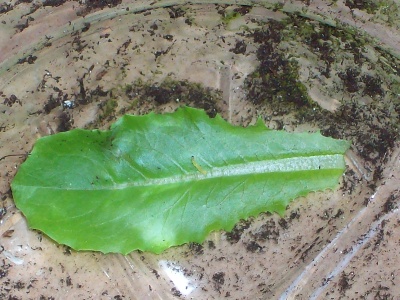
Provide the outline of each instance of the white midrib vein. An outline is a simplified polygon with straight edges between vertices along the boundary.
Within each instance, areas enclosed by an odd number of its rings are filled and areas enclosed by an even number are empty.
[[[339,154],[332,154],[328,155],[323,155],[303,157],[295,157],[272,160],[242,163],[243,164],[236,164],[220,167],[215,167],[208,171],[205,175],[199,171],[193,166],[194,172],[189,174],[172,176],[163,178],[151,178],[143,180],[104,186],[91,186],[87,188],[75,187],[73,185],[62,187],[40,187],[36,186],[36,188],[42,188],[66,190],[119,190],[134,187],[156,186],[204,180],[216,178],[237,176],[257,174],[274,173],[280,173],[317,170],[340,169],[344,168],[344,162],[343,155]]]

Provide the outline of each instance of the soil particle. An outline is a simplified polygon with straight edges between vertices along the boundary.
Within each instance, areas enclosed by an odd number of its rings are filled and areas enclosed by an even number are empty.
[[[171,19],[174,19],[185,16],[185,10],[184,10],[180,7],[170,7],[169,9],[168,7],[168,12]]]
[[[156,86],[152,86],[148,88],[148,90],[147,95],[153,98],[156,103],[159,104],[159,105],[168,103],[170,100],[171,95],[172,91],[167,88]]]
[[[344,272],[343,271],[338,282],[339,290],[343,296],[349,288],[350,289],[352,285],[352,283],[351,283],[354,277],[354,273],[352,272],[348,274],[347,274]]]
[[[382,245],[383,245],[385,238],[385,232],[384,230],[385,222],[383,222],[379,225],[381,225],[381,229],[378,232],[376,236],[376,241],[375,239],[374,245],[372,249],[375,251]]]
[[[68,131],[72,128],[73,122],[73,120],[70,114],[69,113],[64,111],[59,115],[57,119],[58,121],[57,132],[63,132]]]
[[[65,3],[67,1],[65,0],[45,0],[42,2],[43,6],[47,6],[56,7],[61,5]],[[88,2],[90,1],[85,1]]]
[[[388,213],[393,210],[398,208],[397,206],[397,202],[399,198],[400,197],[398,193],[399,192],[398,189],[396,194],[394,194],[390,195],[387,199],[383,206],[383,211],[384,213]]]
[[[58,99],[52,95],[50,95],[48,100],[43,107],[46,114],[50,113],[51,109],[52,110],[59,105]]]
[[[4,3],[0,4],[0,14],[6,13],[7,12],[11,10],[12,9],[12,5],[10,3],[2,2]]]
[[[79,33],[76,33],[76,35],[73,40],[71,44],[72,48],[78,53],[81,53],[88,45],[85,40],[81,39],[81,37]],[[75,60],[78,60],[79,58],[74,56]]]
[[[238,13],[242,16],[243,16],[249,13],[252,7],[250,6],[241,6],[239,7],[234,9],[234,12]]]
[[[84,16],[90,13],[95,10],[102,9],[103,9],[107,7],[114,7],[122,3],[122,0],[88,0],[84,2],[84,5],[82,9],[77,12],[78,17],[79,16]],[[63,0],[58,0],[61,1]]]
[[[284,218],[280,218],[278,222],[278,224],[279,224],[281,228],[285,230],[289,228],[289,223]]]
[[[328,26],[324,26],[321,32],[315,32],[311,33],[310,37],[305,41],[315,53],[318,53],[320,61],[325,62],[326,68],[321,72],[326,78],[330,77],[331,64],[334,62],[334,52],[330,42],[332,29]]]
[[[125,41],[117,50],[117,55],[121,53],[121,52],[125,52],[128,48],[131,43],[131,39],[129,39]]]
[[[8,230],[7,230],[4,232],[3,232],[1,236],[5,238],[11,238],[13,236],[14,230],[10,229]],[[1,215],[0,218],[1,220]]]
[[[273,219],[269,219],[258,229],[257,229],[250,234],[258,241],[265,241],[270,240],[274,242],[274,243],[278,243],[279,233],[279,229],[276,224],[276,223]]]
[[[300,214],[298,210],[294,210],[296,211],[291,211],[289,216],[289,220],[292,220],[290,221],[297,219],[301,218],[300,217]]]
[[[375,12],[378,8],[378,4],[373,0],[346,0],[345,2],[345,6],[349,7],[351,9],[355,9],[364,10],[371,14]]]
[[[91,25],[89,22],[85,22],[83,28],[82,27],[81,32],[85,32],[89,30]]]
[[[6,214],[7,213],[7,209],[4,205],[4,202],[2,202],[2,207],[0,207],[0,222],[1,222],[3,218]],[[2,251],[2,249],[0,249],[0,254]]]
[[[208,241],[208,248],[211,250],[215,249],[216,247],[214,242],[212,241]]]
[[[236,41],[235,47],[229,50],[232,52],[236,54],[245,54],[247,46],[247,44],[243,41]]]
[[[347,91],[350,93],[358,92],[359,90],[359,82],[358,77],[360,73],[360,71],[352,68],[348,68],[347,67],[346,72],[342,72],[338,73],[339,78],[341,78],[342,79]]]
[[[382,88],[382,81],[380,78],[372,76],[367,74],[367,75],[362,76],[361,80],[362,80],[365,85],[364,91],[364,95],[365,94],[373,98],[377,96],[383,97],[384,95],[384,91]]]
[[[201,244],[192,242],[193,243],[189,243],[189,248],[193,254],[198,255],[202,255],[204,253],[203,246]]]
[[[219,293],[221,289],[225,282],[225,273],[223,272],[218,272],[213,274],[212,279],[214,283],[214,287]]]
[[[163,38],[169,41],[173,41],[173,35],[169,34],[165,35],[164,34]]]
[[[87,96],[87,93],[84,84],[84,78],[82,77],[77,79],[79,86],[79,92],[76,96],[76,100],[77,99],[79,104],[87,104],[91,101],[90,100]]]
[[[263,294],[270,294],[272,292],[271,289],[274,286],[272,285],[268,285],[268,287],[265,283],[261,283],[257,285],[258,290]]]
[[[250,241],[250,242],[246,244],[246,250],[249,252],[255,253],[256,252],[262,252],[263,248],[263,247],[259,245],[256,241]]]
[[[346,169],[345,172],[345,176],[346,180],[344,180],[341,188],[343,191],[349,195],[352,195],[356,188],[358,184],[361,180],[352,169]]]
[[[341,217],[344,213],[345,212],[341,209],[338,209],[337,212],[333,217],[333,218],[337,218]]]
[[[172,48],[173,44],[172,45],[167,48],[168,49],[163,50],[159,50],[154,52],[155,58],[156,61],[161,55],[165,55],[169,53],[169,52]]]
[[[24,289],[25,287],[25,283],[22,282],[22,281],[18,281],[14,283],[13,288],[19,290]]]
[[[72,281],[70,276],[67,276],[65,281],[67,286],[72,286]]]
[[[297,253],[301,253],[300,258],[301,261],[302,259],[303,263],[308,256],[311,251],[317,243],[320,238],[318,235],[311,243],[306,243],[301,247],[302,248],[297,250]]]
[[[37,59],[37,56],[33,55],[27,55],[29,56],[19,59],[17,63],[20,64],[22,64],[26,62],[29,64],[33,64]]]
[[[246,229],[250,227],[251,222],[242,220],[241,222],[237,223],[231,231],[225,233],[226,235],[227,240],[232,244],[234,244],[238,242],[241,238],[241,236]]]
[[[69,247],[64,245],[63,248],[63,254],[66,256],[70,256],[72,253],[72,249]],[[60,264],[62,272],[64,273],[65,269],[63,265]]]
[[[20,100],[13,94],[12,93],[9,97],[5,98],[3,104],[8,106],[10,107],[14,105],[16,103],[18,103],[21,107],[22,105],[22,104]]]
[[[94,90],[90,91],[90,96],[93,97],[95,96],[104,97],[108,95],[109,95],[110,92],[108,90],[104,90],[103,87],[99,86],[97,86]]]
[[[341,209],[339,209],[335,212],[333,208],[329,208],[324,210],[321,215],[317,215],[323,220],[329,220],[328,224],[333,222],[335,218],[336,220],[344,215],[344,211]]]
[[[158,270],[152,269],[152,272],[158,280],[160,277],[159,273],[156,271]]]
[[[53,76],[51,72],[47,70],[45,70],[45,74],[42,76],[42,80],[41,81],[38,85],[36,89],[36,91],[38,91],[45,92],[47,87],[49,86],[48,81],[54,81],[58,84],[61,78],[60,76]],[[54,86],[53,89],[55,89]]]
[[[62,106],[64,101],[67,100],[68,96],[67,94],[62,94],[64,93],[60,90],[58,93],[54,94],[50,94],[47,101],[43,107],[44,112],[47,114],[49,114],[54,108]]]
[[[172,295],[178,297],[179,297],[183,294],[176,288],[174,286],[171,290]]]
[[[21,32],[29,26],[29,18],[26,18],[22,19],[22,20],[18,22],[18,24],[13,27],[15,28],[20,32]]]
[[[8,274],[8,272],[11,267],[11,265],[10,264],[6,264],[4,260],[2,261],[2,265],[0,265],[0,279],[6,277]]]

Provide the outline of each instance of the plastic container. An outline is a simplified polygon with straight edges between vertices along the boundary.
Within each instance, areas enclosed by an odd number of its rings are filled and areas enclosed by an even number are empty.
[[[374,2],[338,1],[154,1],[39,1],[15,3],[0,5],[0,108],[0,191],[1,195],[0,218],[0,298],[31,299],[275,299],[400,299],[399,276],[399,157],[398,140],[399,86],[399,4],[391,1]],[[211,114],[219,113],[232,123],[247,126],[261,116],[270,128],[294,131],[321,130],[324,134],[352,140],[353,146],[346,156],[348,167],[337,190],[315,193],[292,202],[284,217],[264,214],[239,223],[231,233],[213,232],[202,245],[192,244],[172,248],[159,255],[134,251],[128,255],[77,252],[52,241],[39,232],[30,230],[22,214],[15,208],[9,188],[13,176],[38,137],[77,127],[106,128],[121,114],[171,111],[183,104],[204,108]],[[161,91],[170,96],[167,100],[160,96]],[[177,94],[173,92],[177,86],[181,92]]]

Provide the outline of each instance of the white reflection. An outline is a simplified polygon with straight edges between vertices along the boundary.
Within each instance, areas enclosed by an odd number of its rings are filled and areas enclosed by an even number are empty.
[[[190,278],[185,275],[185,272],[183,268],[177,264],[178,263],[162,260],[159,263],[160,268],[163,270],[174,284],[176,289],[183,295],[188,295],[195,290],[197,286],[192,282]]]
[[[24,262],[24,260],[15,256],[10,252],[6,250],[2,251],[3,255],[13,263],[17,265],[22,265]]]

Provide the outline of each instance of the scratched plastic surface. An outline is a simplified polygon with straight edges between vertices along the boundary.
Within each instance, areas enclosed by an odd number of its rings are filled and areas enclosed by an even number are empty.
[[[248,33],[273,19],[280,21],[297,12],[310,19],[330,24],[337,20],[375,37],[378,48],[396,55],[400,52],[400,39],[398,19],[373,17],[362,10],[345,6],[343,1],[309,1],[296,1],[281,6],[278,1],[258,1],[265,6],[248,7],[232,19],[223,19],[223,14],[239,8],[235,3],[250,4],[244,1],[207,1],[191,1],[190,6],[183,1],[123,1],[119,4],[87,10],[84,4],[71,1],[52,6],[41,6],[42,1],[36,1],[37,9],[32,9],[33,3],[1,5],[0,24],[0,158],[0,298],[37,299],[164,299],[333,299],[339,298],[400,299],[399,274],[400,256],[399,207],[399,149],[396,141],[392,150],[385,153],[386,162],[377,166],[365,161],[353,147],[346,156],[348,169],[337,190],[314,194],[292,202],[283,218],[276,215],[262,215],[240,224],[234,234],[213,232],[202,245],[188,245],[172,248],[159,255],[137,252],[126,255],[77,252],[55,243],[39,232],[30,230],[23,215],[14,207],[9,185],[18,167],[38,137],[51,134],[65,128],[83,127],[95,121],[102,112],[101,92],[113,90],[119,107],[127,107],[127,100],[117,90],[137,80],[159,82],[170,76],[177,80],[186,80],[222,91],[222,99],[218,106],[223,116],[232,123],[247,125],[266,112],[245,99],[244,80],[258,65],[256,55],[258,46]],[[309,90],[313,100],[330,111],[338,107],[340,90],[336,95],[321,92],[325,87],[316,81],[315,88]],[[287,130],[316,130],[310,125],[295,126],[283,116],[281,120]],[[165,104],[157,108],[160,112],[172,110],[180,103],[178,98],[175,104]],[[383,170],[380,178],[373,178],[372,171],[378,167]],[[77,104],[83,97],[91,95],[91,102]],[[150,109],[144,106],[129,112],[142,113]],[[247,47],[236,51],[238,41],[243,41]],[[266,120],[271,129],[278,123]],[[373,55],[365,56],[374,61],[381,61]],[[398,9],[398,4],[394,4],[387,9]],[[50,98],[59,99],[52,106]],[[311,75],[303,72],[302,80]]]

